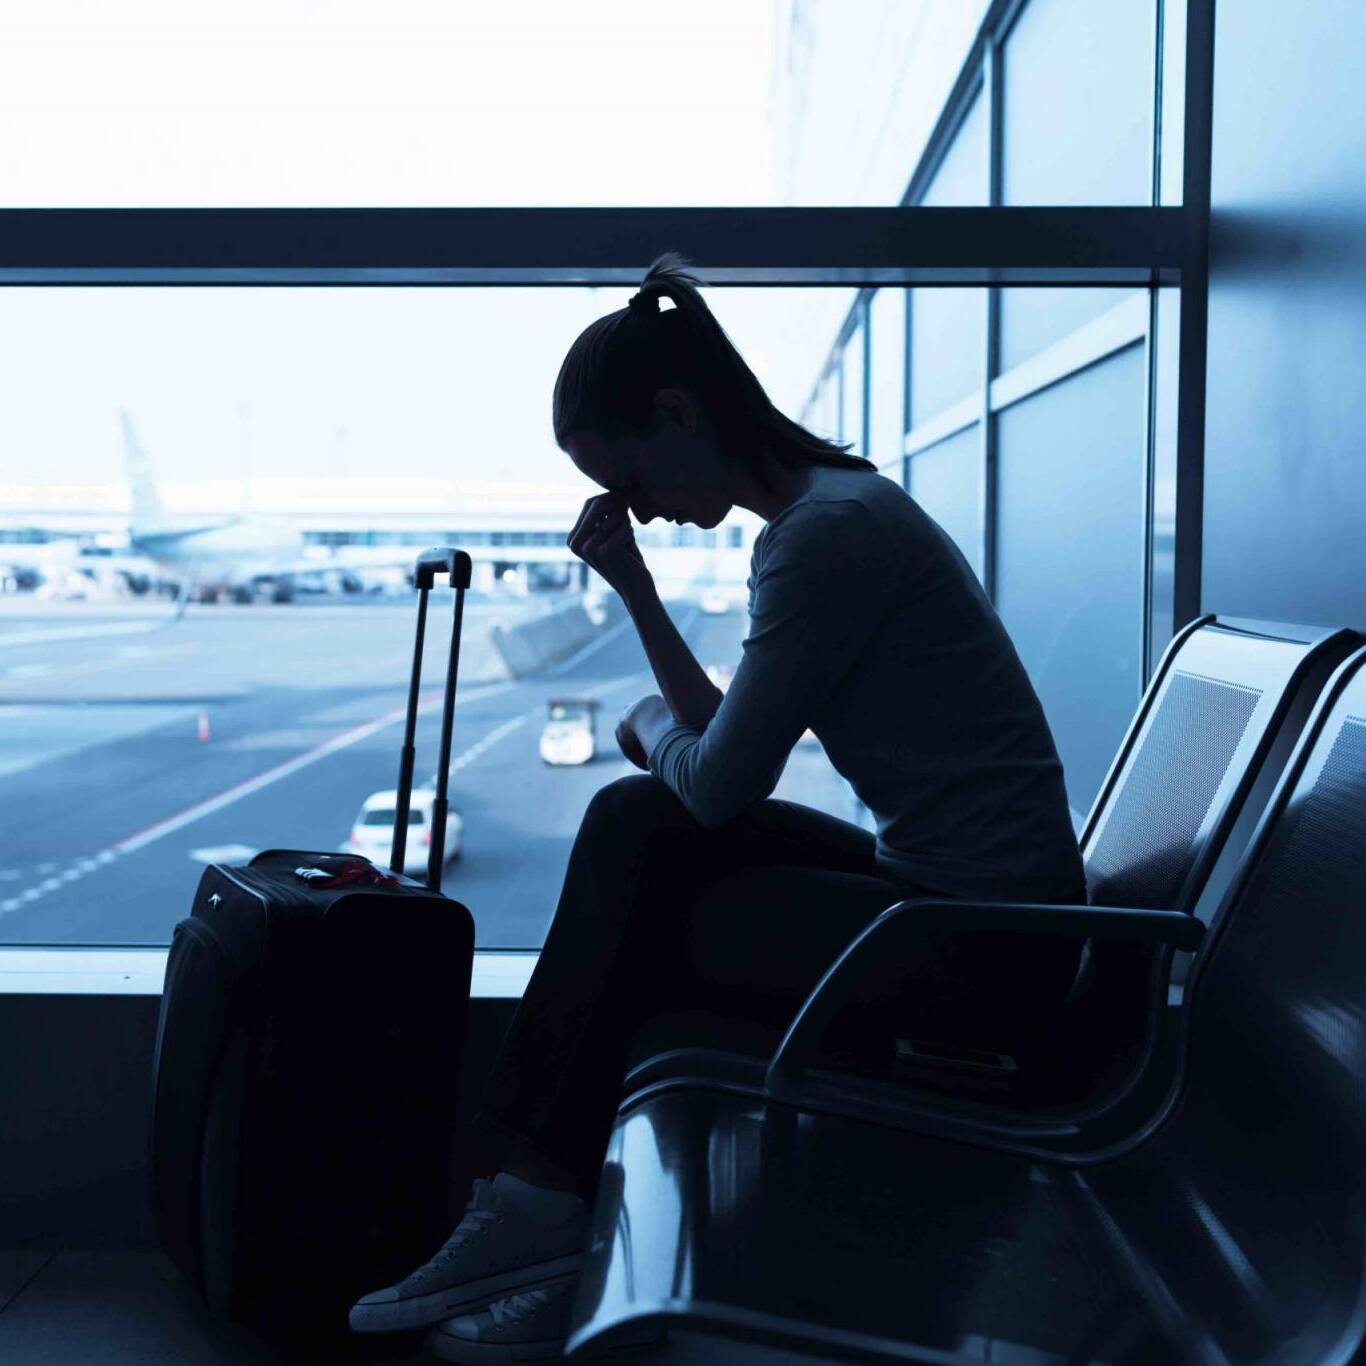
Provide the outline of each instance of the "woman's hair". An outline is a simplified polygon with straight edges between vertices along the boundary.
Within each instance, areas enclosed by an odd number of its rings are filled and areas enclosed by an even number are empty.
[[[873,463],[849,453],[849,447],[816,435],[778,411],[699,293],[700,280],[680,254],[667,251],[652,263],[639,290],[627,306],[596,320],[577,337],[562,364],[553,393],[554,438],[561,447],[572,432],[591,431],[610,437],[651,430],[656,422],[653,398],[661,388],[679,385],[693,394],[711,419],[728,457],[750,464],[762,476],[759,454],[766,447],[787,465],[829,465],[872,471]],[[667,296],[675,307],[662,310],[658,301]]]

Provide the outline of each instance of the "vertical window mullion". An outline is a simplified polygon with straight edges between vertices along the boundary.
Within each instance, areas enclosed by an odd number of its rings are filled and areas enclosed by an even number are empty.
[[[980,495],[982,584],[989,598],[996,601],[996,555],[997,533],[996,493],[996,436],[991,404],[991,385],[998,366],[1000,301],[998,287],[988,285],[984,290],[984,311],[980,429],[981,490]],[[982,97],[985,101],[987,205],[998,208],[1002,199],[1002,99],[1001,65],[997,34],[991,34],[983,50]]]
[[[911,429],[912,418],[911,399],[912,290],[906,287],[902,292],[903,315],[902,418],[901,424],[902,446],[902,485],[907,494],[911,493],[910,457],[905,454],[906,435]]]

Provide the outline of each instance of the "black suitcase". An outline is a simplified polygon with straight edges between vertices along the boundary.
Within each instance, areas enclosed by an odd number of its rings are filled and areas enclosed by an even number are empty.
[[[470,560],[463,552],[436,549],[417,561],[418,622],[396,805],[393,867],[403,867],[428,593],[437,573],[449,573],[456,592],[426,886],[353,856],[284,850],[265,851],[244,867],[209,866],[203,874],[190,917],[177,924],[168,959],[156,1041],[149,1147],[150,1197],[155,1226],[167,1251],[212,1311],[281,1344],[307,1344],[327,1360],[327,1343],[345,1343],[347,1309],[362,1294],[395,1282],[424,1262],[449,1233],[458,1084],[464,1045],[474,931],[468,908],[440,894],[450,747],[464,593],[470,582]]]

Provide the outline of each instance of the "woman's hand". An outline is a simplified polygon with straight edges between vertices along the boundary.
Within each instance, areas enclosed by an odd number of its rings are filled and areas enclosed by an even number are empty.
[[[641,699],[626,709],[616,726],[616,738],[623,755],[638,768],[648,771],[648,756],[663,733],[675,725],[676,721],[663,697],[653,693]]]
[[[622,494],[609,492],[588,498],[568,539],[568,548],[593,569],[629,604],[633,596],[654,583],[635,541],[626,500]]]

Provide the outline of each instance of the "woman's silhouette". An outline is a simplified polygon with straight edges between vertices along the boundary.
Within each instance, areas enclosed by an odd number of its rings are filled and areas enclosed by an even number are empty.
[[[854,933],[895,900],[914,895],[1082,902],[1085,886],[1056,750],[1035,693],[1003,628],[960,552],[902,489],[844,447],[813,435],[778,411],[711,313],[680,256],[660,256],[627,306],[592,323],[571,346],[554,389],[554,436],[580,470],[606,491],[586,501],[568,544],[621,595],[660,689],[630,706],[616,729],[622,752],[644,773],[605,785],[590,802],[573,848],[555,918],[493,1075],[482,1121],[500,1148],[495,1179],[478,1181],[466,1216],[433,1261],[396,1286],[366,1297],[351,1312],[358,1332],[438,1324],[430,1345],[447,1360],[476,1360],[483,1344],[551,1344],[561,1336],[588,1215],[634,1034],[660,1012],[697,1008],[782,1022]],[[715,527],[737,506],[765,519],[751,559],[749,632],[729,691],[721,695],[672,623],[635,543],[630,516]],[[1003,954],[982,938],[927,945],[922,959],[899,966],[900,999],[942,1039],[1010,1029],[1013,981],[1028,977],[1033,998],[1065,992],[1076,964],[1076,944]],[[876,818],[877,836],[825,813],[769,797],[793,746],[808,726]],[[723,887],[732,877],[745,896],[728,904]]]

